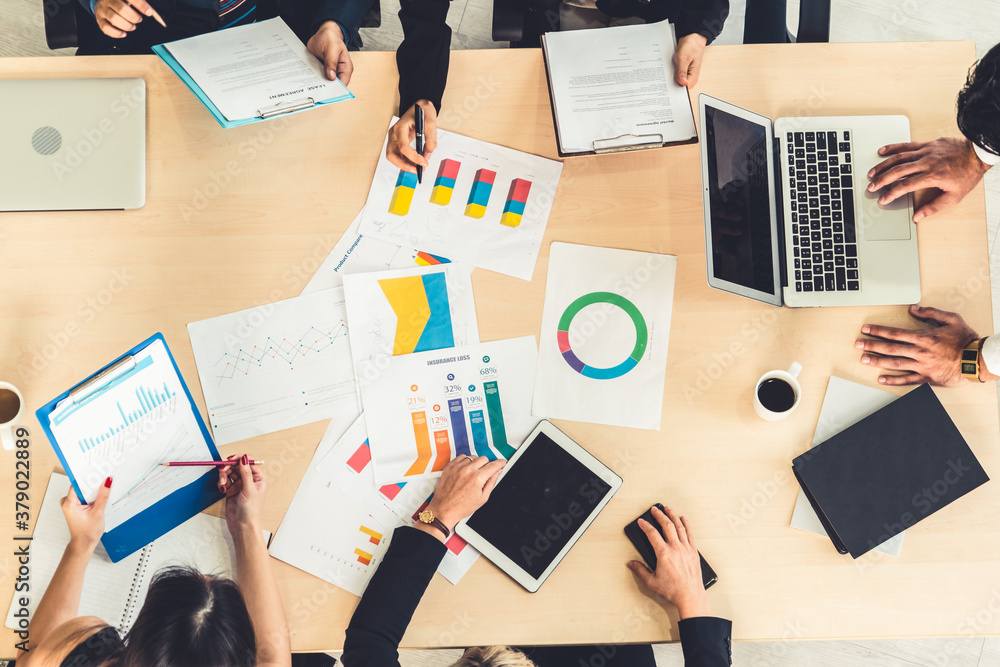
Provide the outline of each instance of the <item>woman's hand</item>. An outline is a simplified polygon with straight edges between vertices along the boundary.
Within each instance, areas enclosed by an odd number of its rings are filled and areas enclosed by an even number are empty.
[[[108,477],[98,491],[97,496],[93,502],[85,505],[81,503],[75,491],[71,488],[66,497],[62,498],[60,502],[70,533],[70,545],[92,552],[96,547],[105,531],[105,509],[110,493],[112,478]]]
[[[244,454],[240,459],[234,460],[234,455],[227,458],[234,461],[235,467],[226,466],[219,468],[219,490],[226,494],[226,505],[225,514],[228,527],[232,534],[248,529],[259,534],[264,496],[267,484],[260,466],[250,465],[248,456]]]
[[[433,104],[427,100],[420,100],[412,107],[390,128],[386,151],[386,157],[394,165],[404,171],[416,173],[416,164],[426,169],[429,165],[428,159],[437,145],[436,134],[436,111]],[[423,156],[410,146],[416,136],[415,105],[420,105],[424,112],[424,133],[425,141]]]
[[[135,30],[137,25],[146,17],[153,15],[153,8],[144,0],[97,0],[94,6],[94,15],[97,23],[102,32],[111,38],[123,38],[130,32]]]

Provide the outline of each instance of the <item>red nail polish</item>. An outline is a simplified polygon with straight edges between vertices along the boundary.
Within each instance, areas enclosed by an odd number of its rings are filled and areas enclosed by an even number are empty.
[[[111,478],[110,476],[106,478],[104,485],[106,488],[110,488],[112,484],[112,476]]]
[[[249,460],[248,455],[244,454],[242,457],[241,462],[244,466],[249,464]]]
[[[218,487],[220,493],[225,493],[225,488],[221,483]]]

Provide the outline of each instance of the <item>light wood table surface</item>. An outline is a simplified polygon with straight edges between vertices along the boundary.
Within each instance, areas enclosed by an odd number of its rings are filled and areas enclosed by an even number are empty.
[[[660,500],[685,513],[720,580],[710,593],[714,613],[733,619],[737,640],[1000,634],[1000,616],[989,605],[1000,593],[1000,487],[992,482],[908,530],[901,557],[839,557],[828,540],[788,527],[797,489],[789,462],[809,446],[830,374],[872,385],[877,373],[861,365],[853,342],[864,322],[909,326],[904,307],[781,310],[709,289],[706,283],[698,146],[567,160],[539,260],[531,283],[478,269],[473,276],[482,341],[539,333],[549,242],[556,240],[670,253],[679,257],[662,426],[659,432],[562,422],[558,425],[624,477],[624,487],[538,593],[529,594],[482,558],[457,587],[435,576],[404,639],[403,646],[664,641],[678,639],[676,612],[641,593],[623,563],[636,556],[621,528],[652,503]],[[153,332],[163,331],[201,408],[205,409],[185,324],[296,295],[364,203],[396,97],[396,72],[392,53],[358,53],[351,87],[358,99],[263,124],[223,130],[171,72],[154,57],[0,59],[0,77],[142,76],[148,84],[147,205],[139,211],[0,214],[0,378],[19,384],[32,411]],[[955,96],[976,53],[971,42],[710,47],[698,89],[766,115],[906,114],[916,141],[955,134]],[[525,151],[556,158],[554,136],[540,53],[535,50],[454,52],[440,127]],[[962,204],[919,225],[923,303],[960,311],[982,336],[993,332],[983,192],[980,185]],[[296,650],[339,648],[357,598],[275,560]],[[275,531],[327,424],[322,422],[224,447],[223,455],[247,451],[266,460],[270,483],[264,527]],[[968,385],[938,393],[989,474],[1000,475],[1000,431],[995,387]],[[762,423],[751,409],[752,386],[759,374],[801,361],[804,401],[783,423]],[[32,415],[32,503],[39,501],[56,458]],[[12,554],[13,491],[0,517],[0,588],[9,596],[17,568]],[[3,452],[2,488],[12,489],[13,455]],[[2,654],[12,653],[12,634],[5,629]]]

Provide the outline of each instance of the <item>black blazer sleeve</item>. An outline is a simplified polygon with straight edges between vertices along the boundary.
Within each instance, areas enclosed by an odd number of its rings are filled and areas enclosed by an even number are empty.
[[[358,30],[365,15],[372,5],[372,0],[278,0],[279,13],[289,26],[305,44],[325,21],[331,20],[335,21],[346,31],[345,42],[349,46],[358,44]]]
[[[396,57],[399,75],[400,117],[419,99],[428,99],[439,113],[446,84],[450,53],[451,29],[446,22],[450,0],[401,0],[399,16],[405,38],[397,49]]]
[[[398,667],[398,647],[412,616],[446,551],[445,545],[434,537],[418,529],[406,526],[394,530],[390,547],[365,591],[347,629],[342,661],[346,667]]]
[[[695,617],[679,621],[680,638],[686,667],[728,667],[732,665],[731,646],[731,621],[714,617]]]
[[[682,0],[681,10],[675,23],[677,39],[694,33],[704,35],[710,45],[721,32],[729,13],[729,0]]]

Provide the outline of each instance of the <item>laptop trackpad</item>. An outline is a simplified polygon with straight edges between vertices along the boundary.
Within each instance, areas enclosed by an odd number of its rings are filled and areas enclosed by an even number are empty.
[[[899,240],[910,240],[911,225],[908,210],[908,197],[904,196],[899,198],[887,205],[879,205],[877,200],[886,189],[875,192],[869,192],[866,187],[863,191],[863,214],[860,226],[864,237],[866,241]]]

